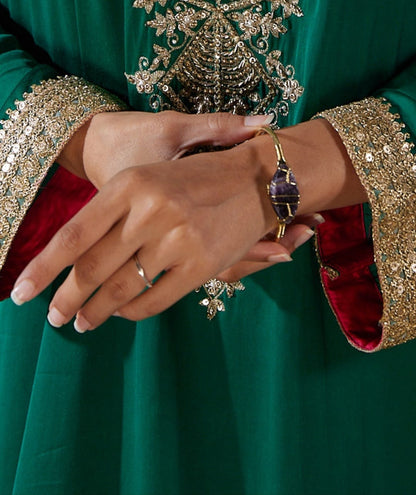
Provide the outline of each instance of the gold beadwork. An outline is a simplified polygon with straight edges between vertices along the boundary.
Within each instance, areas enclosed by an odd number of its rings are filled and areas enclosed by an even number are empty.
[[[211,279],[202,285],[207,297],[206,297],[199,301],[199,304],[207,308],[207,319],[211,320],[216,316],[217,312],[221,312],[225,311],[225,304],[220,298],[224,292],[229,299],[234,296],[236,291],[245,291],[245,286],[239,281],[228,283],[215,279]],[[196,293],[200,291],[201,287],[196,289]]]
[[[64,77],[50,79],[32,87],[32,92],[23,94],[23,101],[16,101],[14,110],[10,109],[6,112],[9,118],[0,122],[0,268],[3,266],[12,241],[48,170],[63,148],[65,144],[84,123],[95,114],[100,112],[121,110],[122,106],[121,102],[103,90],[77,77]]]
[[[391,105],[382,98],[370,98],[320,113],[317,117],[322,117],[329,121],[339,134],[360,179],[367,192],[372,211],[374,253],[383,298],[382,331],[382,339],[376,350],[393,346],[407,341],[416,337],[416,218],[414,208],[416,201],[416,159],[412,151],[413,143],[409,142],[409,134],[403,132],[404,124],[398,121],[400,115],[391,113]]]
[[[226,3],[219,0],[211,2],[200,0],[185,0],[174,3],[173,8],[165,8],[164,15],[156,10],[153,18],[147,22],[147,26],[156,30],[156,37],[164,36],[166,48],[154,43],[153,48],[155,55],[152,61],[143,56],[139,58],[139,69],[133,74],[126,74],[127,80],[134,85],[140,94],[149,94],[149,103],[153,110],[173,109],[189,113],[201,113],[211,111],[225,111],[242,114],[252,113],[257,114],[268,112],[274,114],[273,126],[277,127],[279,115],[287,115],[290,103],[296,103],[303,92],[303,88],[294,77],[294,66],[282,64],[280,50],[269,51],[272,38],[278,38],[286,33],[285,19],[293,15],[300,17],[304,15],[298,4],[300,0],[240,0]],[[164,8],[166,0],[136,0],[132,7],[144,8],[149,15],[155,3]]]

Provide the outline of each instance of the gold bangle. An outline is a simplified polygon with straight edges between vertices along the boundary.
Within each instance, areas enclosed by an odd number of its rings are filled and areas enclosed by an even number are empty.
[[[269,127],[262,127],[255,135],[268,134],[273,140],[277,158],[276,165],[277,169],[270,182],[267,186],[267,193],[277,217],[276,241],[278,242],[284,235],[286,227],[294,218],[300,202],[300,196],[296,180],[292,171],[286,161],[281,144],[275,132]]]

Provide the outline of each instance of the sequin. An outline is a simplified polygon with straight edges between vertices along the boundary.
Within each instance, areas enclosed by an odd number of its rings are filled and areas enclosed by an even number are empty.
[[[190,113],[200,113],[210,111],[225,111],[243,114],[252,113],[256,114],[269,112],[275,115],[274,126],[278,126],[280,116],[287,116],[290,104],[296,103],[305,90],[296,79],[294,66],[282,64],[280,50],[270,51],[271,39],[283,36],[288,30],[286,19],[293,15],[299,17],[304,16],[297,0],[277,0],[264,2],[260,0],[240,0],[226,3],[220,0],[211,3],[198,0],[186,0],[168,4],[169,8],[154,11],[152,17],[145,25],[154,30],[156,37],[163,37],[167,49],[155,44],[153,48],[155,57],[151,60],[141,55],[137,72],[126,75],[128,81],[135,86],[139,94],[149,94],[149,106],[154,110],[173,109]],[[134,8],[144,8],[149,15],[155,4],[165,7],[166,2],[154,0],[138,0],[133,3]]]
[[[0,149],[1,178],[0,217],[3,221],[0,227],[0,268],[2,267],[13,239],[26,212],[30,206],[43,179],[65,143],[76,130],[88,119],[98,112],[119,110],[124,107],[117,99],[103,90],[76,77],[72,76],[48,80],[32,87],[32,93],[24,93],[24,100],[15,102],[16,110],[7,110],[8,119],[0,122],[0,138],[2,143]],[[80,115],[76,122],[71,121],[71,129],[65,115]],[[4,221],[7,217],[13,219],[12,225]]]
[[[413,207],[416,203],[416,179],[414,173],[416,165],[416,158],[412,152],[413,144],[409,140],[410,136],[403,131],[404,124],[399,121],[400,116],[390,112],[390,105],[384,98],[368,98],[361,101],[323,112],[319,116],[328,120],[338,132],[346,148],[357,173],[368,194],[373,220],[373,235],[374,253],[383,299],[383,311],[381,322],[383,329],[381,342],[377,349],[390,347],[407,341],[416,337],[416,266],[415,257],[416,235],[416,218]]]

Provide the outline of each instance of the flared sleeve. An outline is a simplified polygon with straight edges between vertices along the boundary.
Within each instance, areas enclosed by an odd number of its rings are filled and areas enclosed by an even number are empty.
[[[360,179],[368,194],[370,211],[366,214],[367,204],[325,212],[326,222],[318,228],[317,249],[321,264],[321,276],[324,289],[341,327],[352,345],[363,351],[371,352],[403,343],[416,337],[416,163],[413,144],[416,138],[416,61],[373,97],[319,113],[318,117],[326,118],[339,134]]]
[[[64,146],[72,136],[86,121],[99,112],[120,110],[124,106],[118,99],[106,91],[75,76],[60,76],[53,67],[40,64],[29,54],[20,48],[17,39],[0,26],[0,187],[0,299],[7,297],[15,279],[30,259],[44,247],[51,237],[95,192],[89,183],[73,176],[61,168],[48,180],[47,175]]]

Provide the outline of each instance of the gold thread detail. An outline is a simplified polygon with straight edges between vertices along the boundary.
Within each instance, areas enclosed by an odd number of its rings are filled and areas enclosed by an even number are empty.
[[[293,65],[284,65],[281,61],[281,50],[270,50],[273,38],[279,38],[288,31],[284,21],[292,15],[299,17],[304,16],[298,0],[238,0],[233,2],[194,0],[179,0],[162,12],[154,11],[154,17],[145,24],[156,31],[156,36],[163,39],[165,46],[153,45],[154,56],[153,60],[143,56],[139,58],[137,71],[132,74],[125,74],[128,81],[135,85],[139,94],[149,95],[149,105],[155,111],[171,109],[189,113],[224,111],[242,114],[258,114],[268,112],[274,115],[273,127],[278,127],[279,116],[288,114],[290,105],[297,102],[304,89],[294,77],[295,73]],[[167,0],[136,0],[132,7],[145,9],[149,15],[156,3],[165,8]]]
[[[211,320],[216,316],[217,312],[225,312],[225,303],[219,298],[225,293],[228,298],[232,298],[235,294],[236,291],[245,291],[245,286],[239,281],[228,283],[215,279],[211,279],[194,291],[198,293],[203,288],[207,297],[204,298],[198,303],[202,306],[206,307],[207,311],[207,319]]]
[[[23,101],[15,101],[15,109],[7,110],[8,119],[0,121],[0,268],[3,266],[12,241],[44,178],[66,143],[85,122],[95,114],[106,111],[117,111],[123,108],[123,104],[115,97],[105,91],[74,76],[67,76],[48,80],[32,86],[32,92],[23,94]]]
[[[373,216],[373,233],[374,253],[383,298],[382,331],[381,341],[375,350],[386,348],[405,342],[416,337],[416,217],[413,212],[416,201],[416,159],[412,151],[414,144],[409,141],[410,135],[404,132],[404,124],[399,121],[400,115],[391,112],[391,106],[384,98],[369,98],[364,100],[323,112],[317,116],[327,119],[339,134],[346,148],[358,175],[367,192]]]

